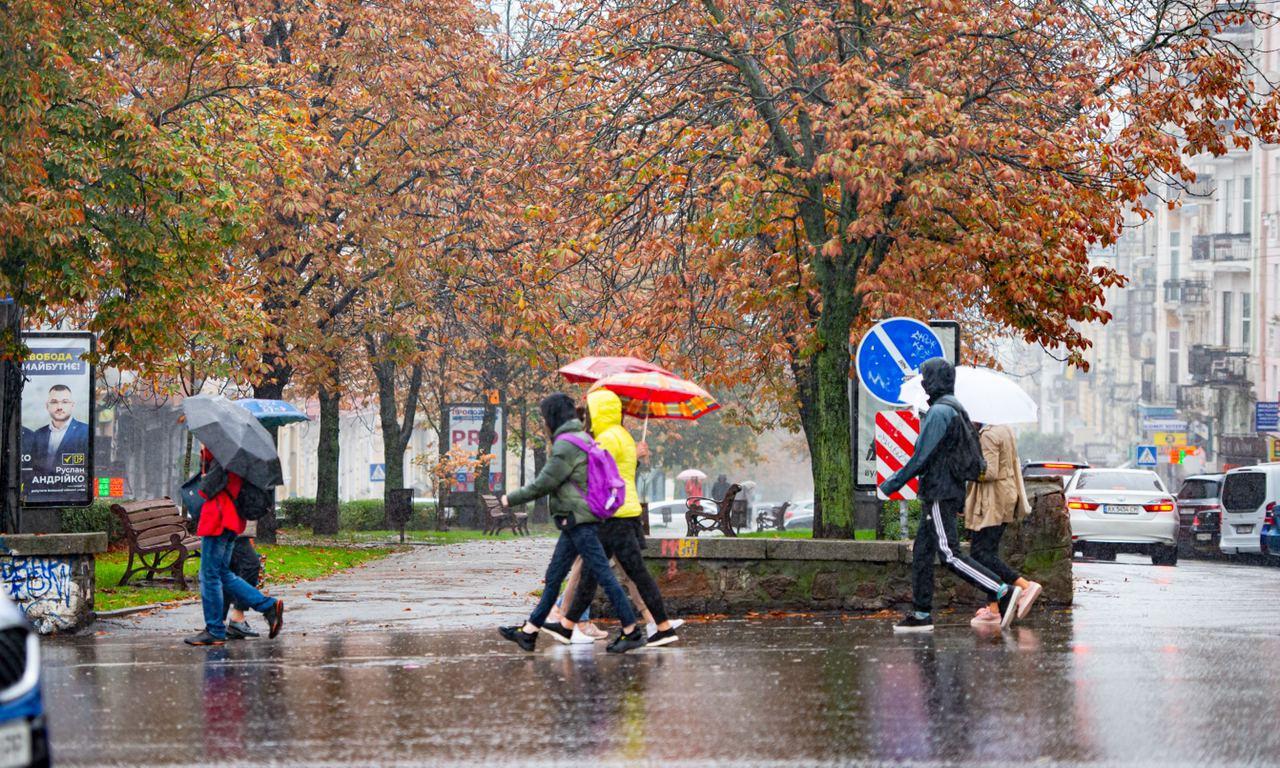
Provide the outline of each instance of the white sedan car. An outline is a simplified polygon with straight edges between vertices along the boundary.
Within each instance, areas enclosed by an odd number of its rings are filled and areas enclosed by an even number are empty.
[[[1113,559],[1117,552],[1148,554],[1155,565],[1176,565],[1178,517],[1174,498],[1153,471],[1135,469],[1088,469],[1077,470],[1065,489],[1074,550],[1102,559]]]
[[[648,507],[649,513],[650,536],[660,538],[674,538],[686,536],[687,526],[685,516],[687,505],[684,499],[655,502],[650,502]],[[715,504],[709,501],[703,501],[699,503],[705,511],[713,513],[717,510]]]

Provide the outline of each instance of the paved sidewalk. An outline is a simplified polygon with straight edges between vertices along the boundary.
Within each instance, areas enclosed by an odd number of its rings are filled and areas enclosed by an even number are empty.
[[[482,541],[444,546],[414,546],[410,552],[396,554],[325,578],[270,589],[270,594],[286,600],[286,634],[341,628],[343,632],[367,630],[431,630],[490,626],[524,617],[531,609],[555,540],[544,537],[501,541]],[[96,622],[90,630],[110,636],[143,633],[181,634],[204,626],[199,602]],[[249,620],[258,630],[264,626],[260,616],[254,615]]]

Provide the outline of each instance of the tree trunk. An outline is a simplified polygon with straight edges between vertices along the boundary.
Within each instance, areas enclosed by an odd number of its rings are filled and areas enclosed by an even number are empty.
[[[323,386],[319,391],[320,409],[320,434],[317,452],[317,480],[316,501],[312,522],[313,532],[317,535],[335,535],[339,530],[339,497],[340,447],[339,439],[340,393]]]
[[[391,509],[392,491],[404,488],[405,453],[412,435],[418,405],[422,374],[421,366],[413,366],[409,387],[405,394],[403,423],[398,412],[396,378],[397,364],[390,360],[374,362],[372,367],[378,387],[380,423],[383,441],[385,468],[384,495],[384,510]],[[371,341],[369,349],[372,358],[376,354]]]
[[[477,458],[489,454],[492,450],[499,437],[496,428],[497,411],[496,406],[486,401],[479,436],[479,444]],[[487,461],[477,467],[476,473],[475,490],[477,494],[490,493],[490,476],[491,462]],[[504,450],[506,446],[500,446],[498,450]]]
[[[856,312],[852,275],[842,259],[832,262],[819,257],[817,273],[822,299],[822,311],[817,323],[818,340],[817,350],[811,363],[813,392],[812,408],[803,409],[805,431],[811,450],[815,505],[814,538],[853,538],[855,493],[848,390],[849,376],[849,339]]]
[[[15,359],[0,362],[0,419],[0,483],[0,533],[18,533],[21,525],[20,496],[21,472],[21,397],[23,382],[20,365]],[[21,341],[21,312],[16,302],[0,305],[0,316],[4,327],[0,334],[0,345],[16,351]]]
[[[545,496],[536,500],[534,504],[533,521],[541,523],[545,523],[550,521],[548,501]],[[545,445],[536,442],[532,450],[534,463],[534,471],[535,477],[541,472],[547,461],[547,453]]]

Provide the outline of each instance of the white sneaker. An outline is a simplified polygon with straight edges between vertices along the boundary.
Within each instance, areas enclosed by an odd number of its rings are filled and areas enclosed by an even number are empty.
[[[651,639],[658,633],[657,623],[648,623],[646,626],[646,637]],[[686,622],[682,619],[670,619],[669,621],[671,630],[673,631],[684,625]]]
[[[571,645],[592,645],[596,640],[591,636],[585,633],[575,625],[570,641],[569,641]]]

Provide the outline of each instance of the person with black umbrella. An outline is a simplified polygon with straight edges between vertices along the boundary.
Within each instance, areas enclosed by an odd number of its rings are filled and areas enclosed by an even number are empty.
[[[284,601],[266,596],[230,570],[230,564],[236,539],[245,529],[245,519],[256,519],[270,499],[270,491],[281,479],[279,459],[270,435],[247,410],[222,397],[201,397],[187,398],[183,405],[184,417],[188,426],[203,445],[201,458],[207,468],[198,488],[199,496],[203,499],[196,534],[202,537],[200,574],[201,598],[205,627],[201,632],[184,640],[187,644],[197,646],[222,645],[228,636],[225,618],[227,597],[262,613],[268,625],[268,637],[275,638],[283,627]]]

